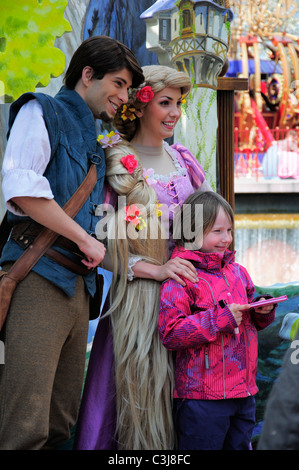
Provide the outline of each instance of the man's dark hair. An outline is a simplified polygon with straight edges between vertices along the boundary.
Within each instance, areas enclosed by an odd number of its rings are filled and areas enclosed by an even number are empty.
[[[129,48],[119,41],[113,38],[106,36],[92,36],[84,41],[75,52],[71,60],[65,75],[64,82],[69,89],[74,89],[82,74],[83,67],[90,66],[94,72],[93,78],[102,79],[105,74],[126,68],[133,74],[132,85],[134,88],[140,85],[144,80],[143,72],[138,61],[133,53]]]

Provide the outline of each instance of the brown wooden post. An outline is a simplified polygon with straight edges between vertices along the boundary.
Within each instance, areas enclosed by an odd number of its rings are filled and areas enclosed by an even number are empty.
[[[234,95],[236,91],[248,90],[248,78],[239,78],[219,77],[217,87],[217,104],[218,126],[218,160],[220,191],[221,195],[229,202],[235,212],[234,172]],[[234,243],[232,243],[231,249],[234,249]]]
[[[219,77],[217,87],[217,104],[218,126],[218,163],[221,195],[227,200],[234,209],[235,207],[234,182],[234,95],[235,91],[248,90],[248,78],[239,78]]]

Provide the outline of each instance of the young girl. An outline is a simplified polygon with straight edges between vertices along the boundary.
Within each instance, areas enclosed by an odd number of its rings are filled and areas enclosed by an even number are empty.
[[[254,295],[254,285],[245,268],[234,262],[234,253],[227,249],[231,243],[234,220],[232,208],[222,197],[215,193],[210,192],[200,193],[198,191],[187,198],[174,223],[181,225],[182,234],[172,255],[192,262],[196,268],[199,281],[195,283],[186,280],[185,287],[170,278],[162,284],[159,317],[159,333],[163,344],[167,349],[176,351],[175,380],[174,396],[176,403],[176,413],[175,420],[179,449],[198,450],[249,450],[252,432],[255,424],[255,403],[254,396],[258,390],[255,382],[257,366],[257,330],[263,329],[274,320],[274,304],[251,310],[250,305]],[[195,236],[195,242],[191,250],[189,237],[184,234],[187,209],[191,212],[191,228],[193,233],[196,229],[196,223],[201,222],[202,234]],[[195,212],[197,204],[203,207],[203,219],[196,221]]]

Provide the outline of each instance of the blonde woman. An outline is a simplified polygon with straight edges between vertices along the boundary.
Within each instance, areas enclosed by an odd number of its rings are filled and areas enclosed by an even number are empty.
[[[202,168],[190,152],[180,144],[169,146],[164,140],[172,137],[174,129],[181,115],[182,100],[187,97],[191,89],[191,81],[186,74],[164,66],[147,66],[142,68],[146,80],[139,88],[131,90],[129,101],[117,113],[114,122],[115,128],[121,133],[122,141],[106,150],[107,201],[118,209],[110,217],[107,224],[107,245],[114,275],[110,291],[110,308],[107,315],[99,323],[92,350],[83,398],[75,448],[81,449],[162,450],[173,449],[175,445],[172,415],[172,400],[173,376],[172,357],[160,343],[157,328],[161,282],[169,277],[184,285],[184,277],[194,283],[197,279],[193,264],[179,258],[169,259],[171,252],[168,233],[174,214],[188,195],[197,189],[210,190]]]

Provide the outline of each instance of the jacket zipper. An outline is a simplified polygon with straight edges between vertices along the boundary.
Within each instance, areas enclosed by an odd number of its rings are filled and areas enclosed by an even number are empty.
[[[226,276],[223,272],[223,277],[227,286],[230,287],[230,285],[229,284]]]
[[[224,348],[224,344],[223,333],[221,333],[222,346],[223,364],[223,393],[224,399],[226,398],[225,393],[225,359]],[[227,286],[230,288],[230,286],[227,279],[226,275],[223,272],[223,277]]]
[[[244,326],[244,336],[245,342],[246,360],[246,376],[248,391],[248,396],[251,396],[251,394],[249,390],[249,366],[248,349],[248,337],[246,328]]]
[[[209,369],[209,361],[208,348],[209,347],[205,346],[205,354],[204,352],[205,358],[205,367],[208,371]]]
[[[222,349],[223,361],[223,396],[224,400],[226,398],[225,391],[225,361],[224,346],[223,333],[221,332]]]
[[[244,326],[244,335],[246,346],[246,366],[247,364],[246,371],[246,375],[248,387],[249,387],[249,363],[248,350],[249,352],[248,345],[248,337],[247,330]],[[246,297],[248,302],[247,292],[245,287],[243,281],[240,271],[240,265],[238,269],[240,279],[244,290],[245,297],[245,299]],[[251,396],[251,394],[249,390],[248,391],[248,395]]]
[[[249,361],[248,358],[248,340],[247,331],[245,327],[244,328],[244,337],[246,345],[245,349],[246,355],[246,370],[247,388],[249,383],[248,376]],[[246,290],[244,286],[243,281],[240,274],[240,268],[239,271],[239,277],[243,286],[245,292],[245,296],[247,296]],[[230,287],[227,279],[225,274],[223,274],[224,280],[228,287]],[[223,370],[224,368],[224,350],[223,352]],[[248,395],[251,396],[251,394],[248,389]]]

